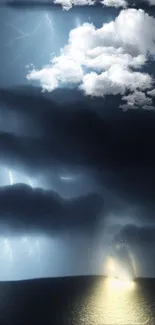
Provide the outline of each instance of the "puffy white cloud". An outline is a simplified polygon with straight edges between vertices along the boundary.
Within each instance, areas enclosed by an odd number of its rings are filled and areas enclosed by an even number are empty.
[[[126,90],[131,90],[131,91],[139,88],[143,90],[150,86],[151,86],[152,81],[151,77],[147,74],[145,74],[138,72],[134,72],[120,65],[114,65],[116,66],[112,66],[109,70],[104,72],[100,74],[93,72],[90,73],[85,75],[83,79],[83,83],[80,85],[80,89],[84,91],[86,95],[91,95],[104,97],[105,95],[110,94],[116,95],[119,94],[124,94]]]
[[[104,52],[105,47],[113,47],[120,51],[129,54],[136,58],[139,55],[146,55],[149,50],[153,55],[155,50],[155,19],[140,9],[139,10],[133,9],[128,9],[126,10],[122,10],[119,15],[115,20],[108,23],[103,24],[102,28],[96,29],[93,24],[86,23],[70,32],[68,45],[67,50],[73,50],[73,49],[85,52],[89,50],[94,50],[100,45],[100,51],[102,46]]]
[[[141,107],[146,110],[152,110],[153,108],[152,103],[152,99],[146,96],[146,94],[141,91],[136,91],[128,95],[123,97],[122,100],[126,101],[126,103],[122,105],[121,104],[121,108],[123,108],[123,110],[133,109],[135,108],[139,108]]]
[[[61,4],[64,10],[68,10],[72,8],[72,6],[78,6],[93,5],[95,4],[95,0],[54,0],[54,3],[57,4]]]
[[[152,99],[147,97],[146,94],[140,91],[135,91],[134,93],[127,95],[129,96],[124,96],[122,99],[126,101],[127,101],[128,104],[133,105],[137,105],[135,106],[139,105],[141,106],[142,105],[151,105],[152,103]]]
[[[155,111],[155,107],[152,105],[146,105],[142,106],[143,111],[144,110],[146,110],[153,111],[151,110]]]
[[[101,3],[106,6],[111,7],[119,8],[120,7],[125,8],[129,6],[130,4],[131,6],[131,4],[130,0],[102,0]],[[141,1],[150,5],[150,6],[154,6],[155,4],[155,0],[143,0]],[[134,2],[136,5],[136,0]]]
[[[76,64],[76,62],[66,56],[62,55],[62,56],[54,58],[52,61],[53,65],[45,67],[39,71],[34,69],[30,71],[27,77],[30,80],[40,80],[43,91],[48,90],[46,91],[50,92],[59,86],[60,83],[66,83],[71,84],[76,83],[76,84],[82,81],[83,77],[83,73],[82,68],[80,65]]]
[[[64,84],[73,83],[78,85],[80,84],[79,88],[86,94],[94,96],[103,96],[107,94],[125,94],[126,90],[132,91],[150,89],[153,83],[152,77],[148,74],[135,70],[144,66],[148,59],[148,54],[154,54],[155,50],[155,19],[140,9],[127,9],[121,11],[115,20],[105,24],[101,28],[97,29],[93,24],[86,23],[70,31],[68,42],[61,50],[59,56],[52,59],[49,66],[45,66],[39,71],[34,69],[28,73],[27,78],[31,80],[36,80],[40,81],[43,90],[51,91],[56,88],[62,83]]]
[[[125,110],[125,107],[129,108],[130,107],[134,107],[138,108],[138,106],[142,106],[146,105],[148,106],[152,104],[152,99],[147,97],[146,94],[141,91],[135,91],[135,92],[123,97],[122,100],[126,101],[127,103],[122,105],[122,106]]]
[[[46,90],[50,92],[51,91],[58,87],[58,81],[56,77],[53,72],[53,69],[50,67],[44,67],[44,68],[40,70],[36,70],[34,69],[28,73],[27,78],[29,80],[40,80],[43,90],[43,91]]]
[[[96,3],[100,3],[104,6],[109,7],[122,8],[126,8],[131,4],[130,1],[131,0],[54,0],[54,3],[62,5],[62,6],[64,10],[68,10],[72,8],[74,6],[78,6],[95,5]],[[151,6],[154,6],[155,4],[155,0],[143,0],[141,1],[145,2]],[[135,4],[136,2],[136,0],[135,0]]]
[[[126,0],[102,0],[101,3],[106,6],[111,7],[119,8],[120,7],[124,8],[127,7],[128,4]]]

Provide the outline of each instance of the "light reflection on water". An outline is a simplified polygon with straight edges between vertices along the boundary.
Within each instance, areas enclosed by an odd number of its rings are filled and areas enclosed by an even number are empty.
[[[100,279],[90,290],[84,298],[79,302],[77,308],[78,310],[75,321],[76,325],[141,325],[145,324],[149,325],[154,325],[153,316],[153,308],[148,300],[145,295],[139,283],[124,283],[119,280],[115,279]]]

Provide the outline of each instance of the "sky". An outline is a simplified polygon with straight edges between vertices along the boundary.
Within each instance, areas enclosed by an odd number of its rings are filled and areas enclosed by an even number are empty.
[[[7,1],[1,1],[0,16],[0,181],[0,257],[3,266],[0,271],[0,280],[81,274],[103,274],[105,261],[110,254],[121,255],[122,260],[131,256],[135,266],[136,276],[155,277],[154,255],[155,251],[155,204],[154,200],[155,186],[155,126],[155,0],[135,1],[115,0],[93,1],[89,0],[21,1]]]

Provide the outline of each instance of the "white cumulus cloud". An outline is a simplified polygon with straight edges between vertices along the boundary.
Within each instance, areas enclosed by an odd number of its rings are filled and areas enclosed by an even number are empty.
[[[94,5],[98,3],[99,3],[104,6],[108,7],[121,8],[127,8],[132,3],[128,0],[54,0],[55,5],[56,4],[60,4],[64,10],[68,10],[72,8],[74,6],[79,6]],[[148,5],[153,6],[155,5],[155,0],[142,0],[143,4],[144,3],[146,2]],[[136,0],[135,0],[135,4],[136,4]]]
[[[123,7],[123,8],[127,7],[128,4],[126,0],[102,0],[101,3],[106,6],[111,7],[120,8],[118,7]]]
[[[151,98],[146,97],[145,93],[144,93],[140,91],[135,91],[134,93],[127,95],[129,96],[125,96],[121,99],[128,101],[126,102],[131,105],[137,105],[135,106],[140,105],[140,106],[143,105],[148,105],[152,104],[152,102]]]
[[[152,82],[152,81],[151,77],[147,74],[143,74],[138,72],[134,72],[120,65],[113,65],[110,69],[100,74],[93,72],[86,74],[83,79],[83,82],[80,87],[85,93],[86,95],[99,96],[103,97],[108,94],[116,95],[119,94],[124,94],[126,90],[128,90],[132,91],[139,88],[143,90],[151,86]]]
[[[98,3],[99,3],[104,6],[108,7],[121,8],[126,8],[131,5],[131,4],[130,0],[54,0],[55,5],[56,4],[60,4],[64,10],[68,10],[72,8],[74,6],[79,6],[94,5]],[[154,6],[155,4],[155,0],[142,0],[142,3],[146,3],[150,6]],[[136,0],[135,0],[135,4],[136,4]]]
[[[104,24],[101,28],[97,29],[93,24],[86,23],[70,31],[68,42],[60,51],[60,55],[52,59],[49,65],[44,67],[40,70],[32,69],[26,77],[30,80],[39,80],[43,90],[51,91],[56,88],[62,83],[66,85],[71,83],[77,85],[86,94],[94,96],[104,96],[108,94],[125,94],[126,90],[133,92],[137,90],[141,91],[153,88],[153,81],[150,75],[137,70],[145,65],[148,59],[149,54],[154,54],[155,50],[155,19],[140,9],[123,9],[115,20]]]
[[[58,4],[62,5],[62,6],[64,10],[68,10],[72,8],[72,6],[80,6],[93,5],[95,4],[95,0],[54,0],[55,5],[56,4]]]
[[[125,110],[136,108],[141,108],[141,107],[146,110],[150,110],[154,109],[153,105],[152,104],[152,99],[146,96],[146,94],[141,91],[136,91],[128,95],[123,97],[122,100],[127,102],[125,104],[121,105],[121,109],[122,107],[124,111]]]

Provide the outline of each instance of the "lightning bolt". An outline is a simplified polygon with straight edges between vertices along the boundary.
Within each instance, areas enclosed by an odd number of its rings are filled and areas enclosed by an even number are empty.
[[[11,24],[7,24],[5,25],[17,31],[17,32],[21,35],[17,37],[10,41],[7,45],[8,47],[12,45],[16,40],[22,39],[26,37],[31,36],[27,33],[25,33],[21,30],[15,26]]]
[[[76,27],[79,27],[81,24],[80,18],[78,17],[76,17],[75,22]]]
[[[38,37],[37,36],[37,34],[38,30],[44,26],[46,26],[52,35],[54,35],[54,30],[53,26],[52,21],[49,14],[48,13],[44,11],[44,12],[36,17],[34,17],[27,15],[23,15],[17,19],[11,24],[5,24],[5,25],[18,33],[17,37],[13,38],[10,42],[5,45],[9,47],[13,46],[15,42],[20,41],[27,39],[29,39],[28,44],[27,42],[22,43],[22,50],[16,54],[12,61],[8,65],[13,64],[23,55],[26,50],[27,43],[28,47],[33,46],[34,46],[34,36]],[[45,46],[42,48],[41,55],[38,54],[38,57],[41,58],[47,50],[48,46],[49,46],[49,42],[47,40],[47,47]],[[24,32],[21,28],[17,27],[17,24],[19,20],[21,25],[21,22],[27,31],[29,27],[29,32]],[[29,25],[27,29],[27,26],[30,19],[30,23],[32,20],[36,23],[35,24],[34,28],[31,28],[31,31]],[[45,37],[50,34],[48,34],[46,30],[45,33]]]
[[[44,23],[48,28],[50,31],[53,37],[54,33],[54,30],[51,19],[50,20],[49,14],[45,12],[44,15]],[[47,44],[39,57],[40,60],[43,56],[45,52],[46,54],[47,48],[48,50],[48,45]],[[48,42],[46,43],[48,44]]]
[[[50,18],[48,13],[45,13],[45,22],[47,26],[48,26],[52,33],[54,32],[54,30],[51,19]]]
[[[4,24],[7,26],[16,31],[19,35],[11,40],[10,42],[5,45],[8,47],[13,46],[15,42],[19,40],[19,41],[25,39],[29,37],[30,38],[29,45],[29,46],[31,45],[33,41],[33,37],[36,33],[39,28],[43,22],[42,18],[41,20],[39,15],[39,21],[35,26],[35,28],[30,32],[32,33],[25,33],[22,29],[18,28],[15,24]],[[11,65],[14,64],[25,51],[26,49],[24,45],[23,47],[23,49],[19,52],[18,52],[14,58],[10,63]],[[28,22],[28,18],[25,14],[22,18],[24,21],[26,17],[26,22]],[[24,23],[23,21],[23,25],[25,25]],[[16,20],[19,21],[19,19]],[[13,22],[16,23],[16,22],[17,21]],[[23,44],[25,45],[26,43]]]
[[[60,176],[60,179],[63,181],[67,181],[65,182],[69,181],[67,182],[71,181],[75,181],[76,178],[73,176]]]
[[[13,258],[12,249],[7,239],[3,239],[5,240],[1,243],[2,247],[2,255],[5,256],[9,256],[11,260]]]
[[[132,252],[128,244],[126,244],[126,246],[129,256],[132,266],[133,271],[134,273],[134,275],[135,277],[137,272],[136,271],[136,266],[134,257]]]
[[[13,183],[13,176],[11,170],[9,170],[9,176],[10,184],[12,187]]]
[[[39,262],[40,260],[40,247],[38,239],[36,242],[31,248],[29,252],[29,256],[32,256],[34,253],[36,251],[38,259]]]

